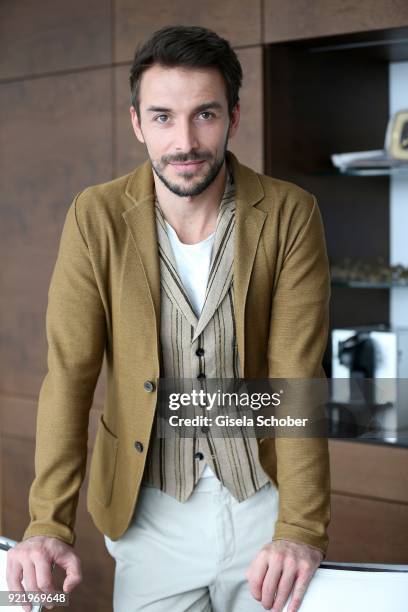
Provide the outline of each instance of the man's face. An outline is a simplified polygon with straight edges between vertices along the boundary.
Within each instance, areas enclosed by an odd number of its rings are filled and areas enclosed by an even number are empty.
[[[228,116],[228,106],[224,81],[218,70],[210,68],[202,69],[191,69],[179,67],[170,68],[155,64],[143,73],[139,90],[140,122],[133,105],[130,109],[134,131],[139,141],[145,143],[154,172],[171,192],[182,197],[199,195],[211,184],[218,174],[224,163],[228,139],[234,135],[238,126],[239,118],[239,104],[234,110],[232,118]]]

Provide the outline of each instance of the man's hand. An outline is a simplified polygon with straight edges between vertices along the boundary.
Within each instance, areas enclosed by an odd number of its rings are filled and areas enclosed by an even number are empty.
[[[263,547],[259,552],[246,571],[245,575],[248,580],[251,593],[256,600],[260,601],[265,609],[275,612],[282,612],[293,587],[293,594],[289,605],[288,612],[298,612],[309,583],[323,558],[323,553],[315,548],[285,540],[275,540]]]
[[[80,561],[73,551],[72,547],[61,540],[47,536],[33,536],[17,544],[7,552],[7,564],[6,577],[9,590],[14,591],[39,591],[45,593],[52,593],[56,590],[52,580],[51,567],[52,561],[65,570],[66,576],[63,585],[63,591],[68,594],[81,582],[82,578]],[[27,612],[31,611],[31,605],[26,605],[22,608]],[[52,604],[43,605],[48,609],[54,608]],[[25,590],[22,584],[23,577],[25,582]]]

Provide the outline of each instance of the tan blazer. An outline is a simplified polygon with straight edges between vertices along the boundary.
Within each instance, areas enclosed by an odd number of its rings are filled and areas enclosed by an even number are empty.
[[[156,405],[156,383],[159,376],[160,282],[154,203],[154,185],[150,161],[123,177],[86,189],[77,196],[68,211],[49,290],[46,323],[48,343],[48,369],[39,394],[35,464],[37,474],[31,488],[29,501],[31,521],[22,538],[43,534],[58,537],[71,544],[75,542],[74,524],[79,490],[85,474],[89,410],[106,350],[107,392],[91,461],[87,506],[98,529],[115,541],[127,530],[137,501]],[[234,290],[239,358],[245,378],[325,377],[321,362],[328,336],[329,270],[322,220],[315,197],[295,184],[258,174],[227,153],[236,183],[236,223],[234,253]],[[283,538],[317,547],[325,553],[328,543],[326,529],[330,517],[328,444],[325,438],[272,438],[258,441],[259,459],[265,472],[279,487],[280,508],[274,539]]]

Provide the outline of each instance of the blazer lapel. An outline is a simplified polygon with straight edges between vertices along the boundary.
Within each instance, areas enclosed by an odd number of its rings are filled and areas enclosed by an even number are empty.
[[[156,319],[156,329],[158,333],[160,318],[160,274],[158,245],[154,207],[154,185],[151,164],[147,161],[133,172],[127,185],[126,194],[133,202],[133,206],[124,211],[122,215],[131,235],[143,268],[148,291],[150,295]]]
[[[198,320],[193,307],[179,275],[172,247],[168,235],[164,217],[160,207],[156,199],[155,208],[159,246],[159,253],[161,281],[164,290],[169,298],[182,313],[195,330]]]
[[[236,187],[236,197],[234,263],[233,269],[234,279],[234,296],[237,340],[238,350],[243,377],[245,377],[245,336],[251,333],[250,328],[245,329],[245,316],[246,298],[251,274],[260,237],[267,213],[254,207],[264,196],[264,190],[256,172],[240,163],[232,153],[228,151],[227,158],[231,166]]]
[[[234,197],[235,191],[234,185],[229,176],[221,202],[217,220],[206,290],[203,307],[192,341],[196,340],[210,321],[231,284],[233,273],[234,247],[235,205],[235,201]]]

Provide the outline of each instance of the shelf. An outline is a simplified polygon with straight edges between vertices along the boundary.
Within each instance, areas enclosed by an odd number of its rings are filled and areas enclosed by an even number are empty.
[[[399,282],[392,283],[388,282],[372,282],[368,281],[348,280],[350,281],[342,280],[335,280],[330,281],[332,286],[345,287],[351,288],[374,289],[379,289],[402,288],[408,288],[408,281],[404,282],[405,283]]]
[[[346,170],[341,170],[337,168],[330,168],[313,171],[311,174],[319,176],[400,176],[408,178],[408,163],[407,166],[400,167],[374,168],[350,168]]]
[[[408,163],[406,166],[384,167],[350,168],[346,170],[339,170],[338,174],[342,175],[351,176],[399,176],[408,177]]]

